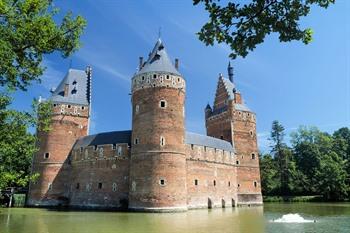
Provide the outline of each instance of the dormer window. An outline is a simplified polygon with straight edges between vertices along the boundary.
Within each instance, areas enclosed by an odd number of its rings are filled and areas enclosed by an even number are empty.
[[[76,88],[74,88],[71,92],[71,94],[76,94],[77,92]]]
[[[77,81],[75,80],[71,83],[74,85],[78,84],[77,83]]]

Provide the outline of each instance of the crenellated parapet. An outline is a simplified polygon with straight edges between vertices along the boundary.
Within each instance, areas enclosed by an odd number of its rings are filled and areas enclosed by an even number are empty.
[[[142,89],[160,87],[172,88],[181,90],[181,91],[185,92],[185,82],[184,78],[179,75],[171,74],[173,73],[163,72],[151,72],[144,74],[140,74],[133,77],[132,82],[132,92]]]

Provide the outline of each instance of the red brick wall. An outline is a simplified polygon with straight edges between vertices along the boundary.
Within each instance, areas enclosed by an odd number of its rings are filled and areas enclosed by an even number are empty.
[[[51,129],[49,132],[38,132],[38,141],[39,151],[34,155],[32,167],[32,173],[39,173],[40,177],[36,182],[30,184],[27,202],[28,205],[49,205],[66,204],[69,186],[67,182],[69,173],[69,165],[66,160],[76,140],[80,137],[87,135],[88,125],[88,117],[89,109],[85,105],[83,110],[81,106],[70,105],[68,109],[68,104],[54,104],[53,111]],[[44,158],[44,153],[49,153],[49,158]],[[48,188],[51,183],[51,189]]]
[[[186,160],[184,144],[184,105],[185,97],[184,82],[182,78],[175,76],[172,80],[160,79],[165,76],[158,75],[155,80],[151,74],[151,82],[149,85],[146,80],[142,81],[140,77],[135,77],[133,83],[139,83],[134,85],[132,98],[133,114],[132,148],[130,168],[130,179],[129,208],[148,211],[177,210],[184,210],[187,208],[186,201],[187,196],[186,191]],[[166,100],[166,108],[160,108],[159,104],[161,100]],[[162,136],[165,140],[165,146],[160,145]],[[144,88],[139,88],[143,83],[148,86]],[[137,137],[139,144],[134,143]],[[162,185],[160,180],[164,180],[164,184]],[[136,110],[138,105],[138,113]]]

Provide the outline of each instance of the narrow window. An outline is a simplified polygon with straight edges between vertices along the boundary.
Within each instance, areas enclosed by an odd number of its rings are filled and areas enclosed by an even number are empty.
[[[178,82],[180,82],[180,78],[178,78]]]
[[[136,138],[135,137],[134,142],[135,145],[139,144],[139,140],[140,139]]]
[[[98,189],[102,189],[103,185],[102,183],[98,183]]]
[[[77,114],[78,111],[77,106],[75,106],[73,112],[75,114]]]
[[[97,151],[97,147],[98,149],[97,145],[94,145],[94,150]]]
[[[48,190],[52,190],[52,183],[48,183]]]
[[[166,75],[166,79],[169,80],[170,78],[170,76],[168,75]]]
[[[237,160],[236,163],[238,166],[240,164],[239,160]]]
[[[83,151],[83,147],[80,147],[80,153],[84,152]]]
[[[161,136],[160,139],[160,145],[163,146],[165,145],[165,138]]]
[[[165,100],[161,100],[160,103],[160,107],[162,108],[166,108],[166,101]]]
[[[255,180],[254,182],[254,186],[256,189],[257,185],[257,182]]]
[[[206,152],[207,151],[207,147],[205,145],[204,147],[204,151]]]
[[[80,187],[80,183],[77,183],[76,185],[76,189],[79,189]]]
[[[122,154],[122,147],[120,146],[118,146],[117,154],[120,155]]]
[[[116,150],[116,144],[112,144],[112,150]]]
[[[230,188],[230,182],[229,180],[228,185]]]
[[[114,183],[112,185],[112,190],[113,192],[117,191],[117,185],[118,184]]]
[[[216,186],[216,180],[214,180],[213,183],[214,186]]]
[[[253,159],[255,159],[255,154],[253,152],[251,155],[252,160]]]
[[[84,110],[85,108],[86,107],[82,106],[81,109]]]
[[[44,159],[48,159],[50,155],[49,152],[45,152],[47,153],[44,153]]]
[[[240,184],[236,185],[239,187],[240,187]]]
[[[139,113],[139,105],[136,105],[135,108],[135,112],[138,113]]]
[[[198,183],[198,181],[199,180],[195,179],[194,183],[197,187]]]
[[[166,185],[165,184],[165,180],[164,179],[160,179],[159,184],[162,186]]]
[[[62,114],[65,113],[65,106],[63,105],[61,105],[61,112]]]
[[[194,148],[194,145],[192,143],[191,145],[191,150],[195,149]]]
[[[146,80],[145,79],[144,75],[143,77],[142,75],[142,81]]]
[[[71,105],[68,105],[68,108],[71,108]]]
[[[250,131],[250,136],[253,136],[253,131]]]
[[[154,73],[153,78],[156,79],[157,77],[156,73],[155,75]]]

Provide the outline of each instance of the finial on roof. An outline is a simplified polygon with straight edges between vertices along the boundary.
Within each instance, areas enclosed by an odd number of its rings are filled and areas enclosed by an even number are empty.
[[[222,78],[223,77],[222,73],[219,73],[219,77]]]
[[[233,83],[233,68],[230,63],[230,62],[229,60],[228,69],[227,67],[228,72],[228,76],[230,81]]]
[[[206,110],[212,110],[212,109],[209,103],[206,105]]]
[[[158,40],[160,40],[161,36],[161,27],[159,27],[158,34]]]

